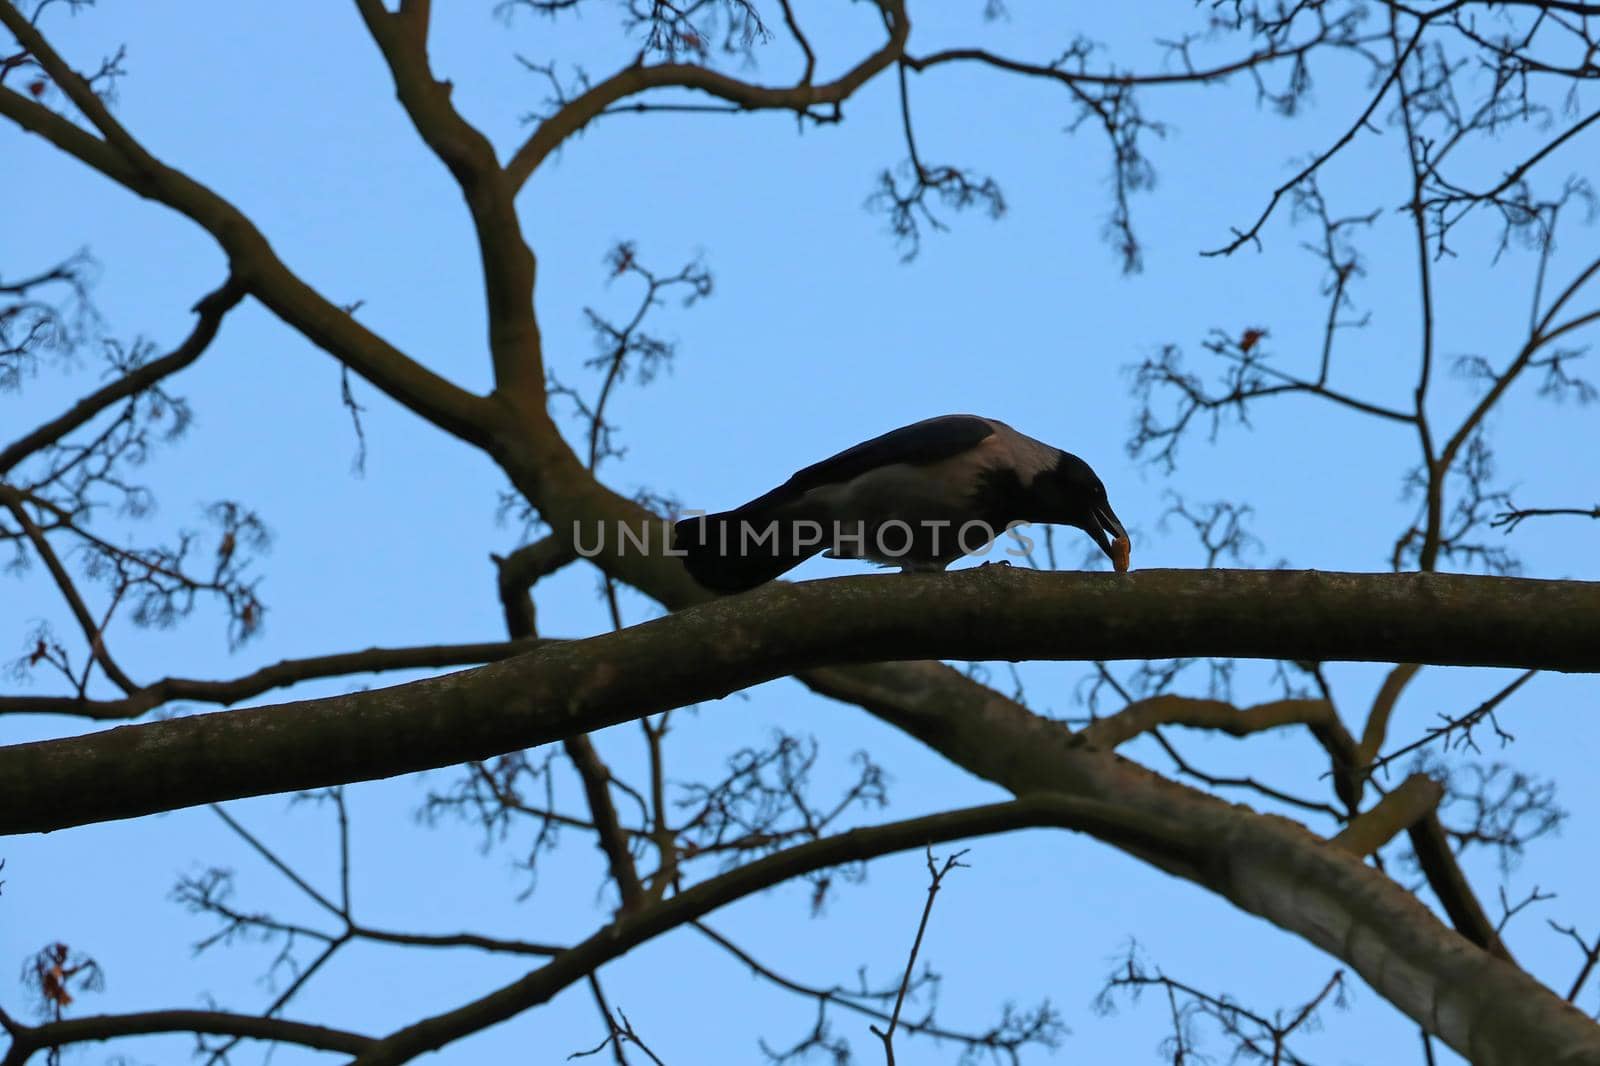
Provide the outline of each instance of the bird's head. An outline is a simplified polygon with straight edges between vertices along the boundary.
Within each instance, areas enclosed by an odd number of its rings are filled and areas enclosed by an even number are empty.
[[[1040,473],[1031,485],[1031,493],[1039,510],[1034,520],[1076,526],[1086,531],[1112,562],[1117,572],[1128,570],[1131,545],[1125,529],[1110,505],[1104,485],[1089,465],[1075,455],[1062,451],[1055,466]]]

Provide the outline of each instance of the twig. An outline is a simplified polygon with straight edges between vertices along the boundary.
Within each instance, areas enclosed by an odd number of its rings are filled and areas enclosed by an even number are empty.
[[[957,867],[967,867],[960,860],[968,851],[964,849],[951,855],[939,865],[930,847],[926,851],[926,859],[930,880],[927,897],[887,1027],[881,1031],[876,1025],[868,1027],[883,1043],[887,1066],[895,1066],[893,1039],[919,951],[924,937],[935,899],[944,877]]]

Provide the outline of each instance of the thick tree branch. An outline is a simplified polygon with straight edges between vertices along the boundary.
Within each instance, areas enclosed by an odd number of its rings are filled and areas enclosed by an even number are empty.
[[[532,585],[574,561],[577,557],[571,546],[553,536],[548,536],[540,540],[523,546],[506,556],[490,555],[496,566],[498,590],[509,632],[514,635],[531,637],[537,634],[537,613],[531,593]]]
[[[1118,841],[1163,868],[1190,878],[1345,958],[1385,995],[1475,1060],[1484,1063],[1594,1061],[1595,1054],[1589,1029],[1580,1030],[1569,1015],[1551,1011],[1538,989],[1481,960],[1415,908],[1407,910],[1408,898],[1371,870],[1351,870],[1352,860],[1320,841],[1276,819],[1259,819],[1243,808],[1226,808],[1188,790],[1165,785],[1101,753],[1073,747],[1070,736],[934,663],[897,663],[851,669],[822,668],[806,674],[817,688],[857,700],[969,768],[1010,788],[1051,786],[1101,797],[1113,808],[1157,812],[1160,825],[1180,824],[1206,861],[1179,860],[1155,838]],[[391,707],[388,695],[339,705],[339,709],[359,708],[362,720],[343,733],[316,716],[301,716],[308,705],[290,705],[276,709],[290,718],[281,733],[307,728],[306,746],[342,750],[376,743],[381,749],[367,766],[394,766],[443,736],[445,712],[453,712],[451,726],[484,708],[493,721],[468,744],[497,744],[510,738],[564,735],[549,720],[551,707],[567,729],[590,728],[608,715],[637,713],[625,684],[612,675],[649,672],[672,645],[633,644],[599,645],[584,641],[574,661],[537,655],[504,673],[485,671],[443,680],[404,709],[405,694]],[[1301,603],[1290,597],[1303,590],[1278,588],[1279,598],[1260,596],[1229,604],[1229,624],[1221,624],[1222,610],[1206,618],[1214,635],[1242,632],[1245,645],[1277,639],[1260,635],[1261,624],[1290,625],[1285,641],[1325,642],[1340,649],[1383,647],[1375,656],[1390,661],[1390,652],[1420,661],[1463,661],[1504,639],[1494,627],[1515,615],[1506,656],[1547,644],[1578,668],[1592,668],[1577,644],[1596,648],[1593,590],[1551,605],[1547,617],[1576,627],[1576,640],[1566,643],[1554,624],[1530,621],[1538,611],[1516,583],[1517,592],[1481,619],[1462,611],[1458,598],[1436,596],[1444,579],[1428,579],[1435,584],[1406,585],[1416,597],[1403,611],[1391,611],[1388,604],[1356,623],[1354,610],[1321,633],[1300,623]],[[808,663],[884,655],[1021,654],[1033,638],[1010,633],[1015,646],[997,652],[998,641],[972,634],[1014,609],[1004,596],[981,596],[968,615],[950,598],[933,604],[950,635],[934,635],[895,608],[883,613],[906,632],[850,628],[861,650],[836,656],[837,648],[819,646],[810,631],[834,625],[837,616],[826,611],[785,613],[797,603],[762,593],[736,602],[753,613],[722,616],[718,623],[736,646],[726,657],[710,659],[711,682],[701,689],[668,670],[669,698],[689,699],[696,690],[716,694],[762,673],[740,656],[792,658],[762,667],[781,671]],[[538,489],[528,496],[564,537],[574,521],[621,520],[658,529],[641,511],[571,468],[565,446],[542,418],[498,422],[490,448],[524,490]],[[124,185],[160,199],[178,194],[158,187],[171,178],[89,102],[79,105],[108,139],[104,142],[41,108],[32,113],[18,108],[32,103],[18,94],[0,93],[0,114],[22,114],[45,135],[87,161],[97,158],[104,173],[125,173]],[[631,582],[675,607],[702,597],[675,565],[657,557],[638,559],[621,555],[595,560],[610,574]],[[1036,629],[1060,628],[1060,639],[1074,651],[1099,640],[1074,612],[1113,628],[1121,625],[1120,605],[1088,597],[1083,605],[1058,604],[1052,614],[1026,602],[1019,609]],[[1129,601],[1127,617],[1151,626],[1152,640],[1122,628],[1115,635],[1115,646],[1148,648],[1191,638],[1183,623],[1169,629],[1145,604]],[[264,715],[248,719],[246,735],[213,734],[226,758],[236,758],[238,749],[260,741],[271,763],[296,752],[280,736],[273,738]],[[568,130],[551,129],[552,141],[510,184],[519,186],[545,155],[594,116],[568,115],[576,120]],[[25,781],[23,809],[46,806],[60,797],[42,784],[49,775]],[[12,751],[0,752],[0,811],[18,809],[10,792]],[[849,609],[870,615],[884,608],[883,597],[850,591]],[[408,0],[395,20],[426,26],[426,4]],[[793,653],[780,647],[769,613],[777,615],[801,647]],[[169,737],[187,743],[179,734],[134,734],[133,753],[143,736],[152,755]],[[477,687],[483,673],[505,682],[506,690],[493,694]],[[469,404],[468,429],[479,430],[486,424],[481,406]],[[101,782],[91,779],[61,796],[96,792]],[[754,105],[741,100],[736,106],[784,106],[805,115],[805,106],[791,102]],[[1351,631],[1376,619],[1377,634],[1353,635]],[[1407,625],[1391,628],[1391,619],[1401,614],[1418,616]],[[114,792],[127,784],[113,773],[104,776]],[[692,629],[685,643],[691,652],[703,647]],[[978,702],[981,713],[964,719],[967,701]],[[404,726],[394,738],[382,730],[397,721]],[[1386,86],[1373,98],[1369,116],[1385,94]],[[487,696],[512,696],[501,707]],[[1576,318],[1560,328],[1565,331],[1583,324]],[[904,40],[904,17],[893,26]],[[1180,613],[1194,606],[1176,597]],[[252,787],[279,787],[259,778]],[[1442,631],[1430,635],[1425,617]],[[708,87],[664,81],[713,93]],[[1469,6],[1456,1],[1440,11]],[[1466,659],[1432,657],[1439,655],[1468,655]],[[511,691],[524,683],[531,693]],[[922,596],[915,585],[901,587]],[[1327,606],[1316,601],[1312,614]]]
[[[1118,712],[1097,720],[1083,729],[1081,735],[1093,747],[1110,750],[1162,725],[1175,725],[1214,730],[1238,737],[1292,725],[1325,726],[1339,723],[1331,704],[1321,699],[1281,699],[1241,709],[1222,700],[1190,697],[1172,694],[1159,694],[1130,704]]]
[[[1284,699],[1242,709],[1222,701],[1165,694],[1134,702],[1121,711],[1088,725],[1079,735],[1091,745],[1108,751],[1143,733],[1168,724],[1214,729],[1237,737],[1297,723],[1308,727],[1331,758],[1336,789],[1351,813],[1360,808],[1369,764],[1328,700]],[[1424,777],[1414,775],[1372,809],[1360,814],[1335,838],[1335,844],[1360,855],[1371,854],[1399,832],[1409,830],[1421,870],[1459,932],[1476,944],[1510,961],[1510,957],[1443,835],[1435,811],[1439,788]],[[1419,670],[1418,664],[1400,664],[1388,675],[1375,701],[1365,738],[1381,744],[1381,729],[1407,681]]]
[[[970,772],[1021,795],[1044,789],[1101,801],[1175,825],[1205,854],[1202,864],[1173,866],[1168,856],[1123,840],[1115,845],[1159,868],[1190,880],[1316,945],[1351,966],[1388,1001],[1480,1066],[1520,1066],[1526,1062],[1581,1063],[1600,1061],[1600,1029],[1540,983],[1446,927],[1409,892],[1346,851],[1284,818],[1262,815],[1170,781],[1114,756],[1086,748],[1079,737],[991,690],[968,684],[956,670],[924,663],[888,663],[865,668],[813,671],[804,678],[816,691],[863,707]]]
[[[1404,689],[1420,670],[1420,665],[1415,663],[1402,663],[1395,666],[1385,677],[1368,714],[1357,753],[1356,764],[1357,768],[1368,768],[1378,756],[1387,735],[1389,721]]]
[[[1455,928],[1471,942],[1495,955],[1508,960],[1512,958],[1492,920],[1483,908],[1459,864],[1436,812],[1430,812],[1408,828],[1408,835],[1418,864]]]
[[[500,582],[502,586],[525,590],[575,560],[577,556],[570,546],[552,536],[525,545],[503,557],[493,557],[500,569]]]
[[[1421,773],[1409,776],[1397,789],[1388,794],[1373,808],[1359,815],[1331,840],[1334,845],[1362,858],[1374,854],[1398,834],[1407,830],[1426,815],[1434,811],[1443,796],[1443,785]]]
[[[1464,873],[1439,821],[1435,801],[1419,816],[1405,823],[1417,864],[1457,931],[1479,947],[1511,962],[1515,962]],[[1399,663],[1385,676],[1368,715],[1360,744],[1355,748],[1339,781],[1353,806],[1358,805],[1385,737],[1395,707],[1406,686],[1422,668],[1416,663]],[[1377,808],[1362,817],[1376,815]],[[1423,798],[1419,792],[1414,798],[1420,802]],[[1415,779],[1408,778],[1403,789]]]
[[[534,313],[535,258],[523,236],[514,203],[517,185],[501,171],[491,142],[457,112],[451,102],[451,83],[436,80],[431,73],[427,51],[429,13],[427,4],[408,4],[392,14],[377,0],[356,0],[360,13],[389,66],[400,101],[420,135],[457,180],[473,219],[484,272],[490,347],[498,389],[543,397],[544,379],[540,333]]]
[[[629,845],[629,839],[622,827],[610,795],[611,774],[587,735],[577,735],[564,740],[564,749],[579,774],[598,838],[598,845],[606,858],[609,871],[617,886],[623,911],[637,910],[645,902],[645,894]]]
[[[622,911],[636,910],[644,901],[644,891],[630,846],[630,840],[619,819],[610,791],[612,776],[588,735],[567,736],[562,746],[581,779],[599,846],[618,890]],[[556,540],[549,538],[524,547],[509,558],[494,557],[498,568],[497,583],[508,632],[513,638],[526,639],[533,635],[535,616],[530,590],[531,583],[572,557]]]
[[[575,735],[697,701],[716,699],[755,683],[824,665],[903,659],[1129,659],[1224,656],[1303,660],[1407,661],[1600,672],[1600,596],[1590,583],[1425,574],[1365,575],[1283,571],[1145,571],[1130,575],[1041,572],[993,567],[936,575],[877,575],[773,586],[588,640],[553,643],[507,662],[394,687],[296,703],[191,717],[0,749],[0,832],[40,831],[226,799],[371,779],[478,759]]]

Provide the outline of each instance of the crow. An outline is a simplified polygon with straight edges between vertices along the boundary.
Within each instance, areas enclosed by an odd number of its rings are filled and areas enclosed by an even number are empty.
[[[1130,542],[1098,476],[1083,459],[1023,434],[995,419],[959,413],[927,419],[868,440],[797,472],[781,486],[731,511],[687,517],[674,525],[673,546],[691,575],[704,587],[723,594],[744,591],[775,578],[821,551],[833,558],[860,559],[901,567],[903,572],[941,570],[960,557],[982,550],[1012,525],[1033,522],[1074,525],[1085,530],[1121,573],[1129,567]]]

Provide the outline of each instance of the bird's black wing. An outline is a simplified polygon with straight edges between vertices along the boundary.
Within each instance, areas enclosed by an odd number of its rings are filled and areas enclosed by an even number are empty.
[[[993,435],[994,429],[988,420],[972,415],[948,415],[928,419],[892,431],[857,445],[799,471],[780,486],[730,512],[747,515],[790,505],[813,489],[827,485],[844,483],[875,469],[896,464],[926,465],[958,455]]]
[[[799,471],[781,489],[797,495],[823,485],[846,482],[877,468],[897,464],[924,465],[950,458],[976,446],[995,432],[989,420],[973,415],[948,415],[928,419],[892,431],[857,445]]]
[[[801,544],[794,536],[798,526],[791,520],[765,552],[741,548],[738,522],[759,525],[776,520],[811,489],[849,481],[878,468],[897,464],[926,465],[957,456],[992,436],[996,430],[986,419],[970,415],[950,415],[925,420],[868,440],[800,471],[781,486],[733,510],[717,514],[690,516],[674,525],[674,546],[683,553],[685,566],[698,582],[715,591],[729,593],[746,590],[780,575],[823,549],[822,543]],[[790,520],[804,516],[789,513]]]

